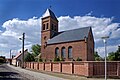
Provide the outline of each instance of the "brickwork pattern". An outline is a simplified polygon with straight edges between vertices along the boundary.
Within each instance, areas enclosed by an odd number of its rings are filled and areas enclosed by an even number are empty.
[[[90,77],[95,76],[100,76],[98,77],[103,76],[104,76],[104,63],[103,61],[99,62],[93,61],[82,61],[80,62],[39,62],[41,63],[33,62],[26,62],[25,65],[26,63],[25,67],[31,69],[39,70],[42,71],[57,72],[61,73],[72,74],[84,76]],[[120,76],[120,63],[119,61],[116,61],[112,62],[107,62],[107,76]]]

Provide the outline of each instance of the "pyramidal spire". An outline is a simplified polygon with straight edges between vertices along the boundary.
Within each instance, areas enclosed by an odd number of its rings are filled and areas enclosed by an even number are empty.
[[[42,15],[42,18],[49,17],[50,16],[52,18],[57,20],[57,19],[54,13],[49,9],[45,10],[47,11]]]

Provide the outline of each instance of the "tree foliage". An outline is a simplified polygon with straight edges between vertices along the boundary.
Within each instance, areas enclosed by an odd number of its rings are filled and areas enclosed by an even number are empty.
[[[99,56],[98,52],[96,52],[95,51],[94,56],[95,61],[102,61],[103,60],[102,57]]]
[[[0,56],[0,63],[5,63],[6,61],[5,57],[4,56]]]
[[[29,62],[34,61],[34,56],[28,52],[25,57],[25,62]]]
[[[34,45],[31,47],[33,56],[36,57],[37,56],[41,53],[40,48],[41,50],[41,46],[39,44],[35,44],[37,45]]]
[[[120,46],[119,46],[117,51],[115,52],[113,52],[109,53],[108,57],[106,58],[110,61],[120,61]]]

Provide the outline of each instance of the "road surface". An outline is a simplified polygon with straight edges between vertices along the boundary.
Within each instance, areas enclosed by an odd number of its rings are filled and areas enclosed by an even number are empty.
[[[0,80],[66,80],[66,79],[58,77],[52,76],[45,74],[44,74],[37,72],[31,71],[24,69],[23,69],[19,67],[15,67],[11,65],[7,64],[3,64],[1,65],[0,66]]]
[[[6,64],[2,64],[1,66],[0,64],[0,80],[30,80],[22,75],[25,75],[11,68]]]

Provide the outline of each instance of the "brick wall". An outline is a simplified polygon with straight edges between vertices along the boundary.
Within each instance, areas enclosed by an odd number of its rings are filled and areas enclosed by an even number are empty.
[[[61,63],[57,62],[53,63],[52,64],[52,69],[53,67],[52,71],[55,72],[61,72]]]
[[[39,64],[38,67],[39,70],[44,70],[44,67],[45,69],[44,63],[40,62],[41,63],[37,63]]]
[[[61,72],[64,73],[72,74],[72,70],[73,72],[72,67],[73,64],[70,62],[64,62],[60,64],[62,65],[62,67]]]
[[[52,69],[51,64],[53,63],[46,62],[45,65],[45,71],[52,71]]]
[[[46,55],[46,59],[49,60],[53,60],[55,57],[55,48],[58,47],[59,49],[59,54],[58,54],[60,58],[61,56],[61,51],[62,47],[65,47],[65,59],[66,61],[70,61],[74,59],[75,60],[79,57],[80,58],[84,61],[87,61],[87,52],[86,54],[87,50],[86,52],[87,48],[86,50],[87,47],[85,41],[84,43],[84,39],[83,41],[71,42],[58,44],[50,45],[47,46],[46,49],[47,50],[44,54]],[[68,47],[72,46],[70,47],[72,47],[72,58],[69,59],[68,56]],[[92,54],[88,57],[92,57],[93,55]],[[91,60],[93,60],[92,58]]]
[[[117,72],[118,74],[120,71],[116,71],[118,70],[116,69],[120,70],[118,68],[120,65],[119,66],[118,62],[108,62],[107,65],[107,75],[110,76],[117,76]],[[101,76],[99,75],[104,76],[104,69],[105,65],[104,67],[104,62],[99,62],[101,63],[95,62],[94,61],[93,68],[94,66],[93,70],[94,68],[93,72],[94,71],[93,75],[99,76]]]
[[[104,62],[102,61],[99,62],[95,61],[82,61],[80,62],[43,62],[45,63],[41,62],[40,63],[34,62],[28,62],[24,63],[27,65],[25,65],[27,69],[28,68],[42,71],[45,70],[43,71],[56,72],[61,73],[72,74],[84,76],[89,77],[97,76],[96,77],[104,76]],[[107,62],[107,76],[120,76],[120,62],[118,61],[114,61],[110,62]]]

